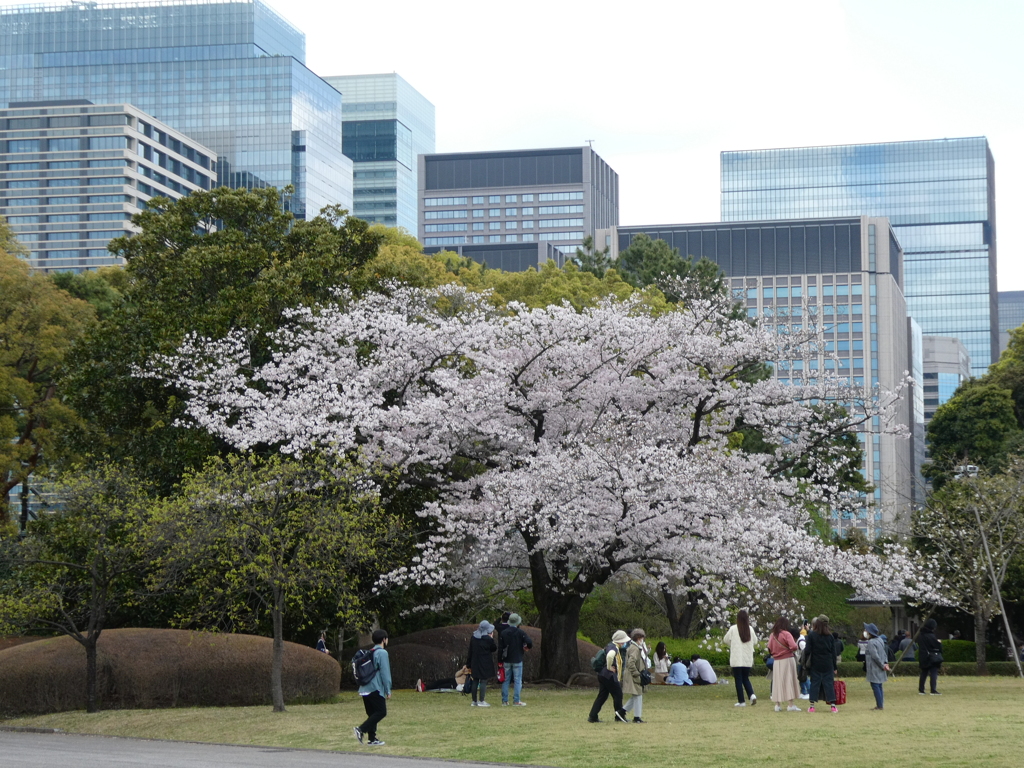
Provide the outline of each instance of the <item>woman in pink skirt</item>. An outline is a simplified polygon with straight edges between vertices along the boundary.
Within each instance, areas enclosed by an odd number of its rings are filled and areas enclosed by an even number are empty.
[[[772,671],[772,687],[771,698],[775,703],[775,712],[781,711],[783,702],[788,702],[787,711],[802,711],[793,701],[799,697],[799,684],[797,676],[795,654],[798,647],[790,631],[789,620],[785,617],[780,617],[775,623],[771,631],[768,642],[768,649],[774,660]]]

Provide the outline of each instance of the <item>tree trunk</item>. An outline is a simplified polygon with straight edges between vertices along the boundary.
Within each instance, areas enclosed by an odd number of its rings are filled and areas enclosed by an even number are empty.
[[[673,638],[680,639],[687,639],[690,635],[692,623],[698,607],[697,601],[698,595],[692,592],[684,593],[686,597],[685,602],[680,606],[677,596],[667,589],[662,589],[666,607],[666,613],[670,626]]]
[[[976,661],[978,674],[983,675],[987,674],[986,650],[986,646],[988,619],[984,611],[979,609],[974,613],[975,627]]]
[[[541,645],[541,659],[540,678],[567,681],[569,677],[581,670],[577,640],[580,612],[584,601],[583,597],[562,595],[549,590],[545,591],[543,595],[538,595],[535,582],[534,593],[540,616],[540,625],[543,632],[543,641]]]
[[[275,590],[272,612],[273,630],[274,634],[273,641],[273,653],[271,679],[271,689],[274,712],[285,712],[282,678],[283,670],[283,632],[282,597],[279,590]]]
[[[100,711],[97,696],[97,647],[98,635],[90,633],[85,639],[83,643],[86,654],[86,670],[87,678],[86,682],[87,690],[87,713],[96,713]]]

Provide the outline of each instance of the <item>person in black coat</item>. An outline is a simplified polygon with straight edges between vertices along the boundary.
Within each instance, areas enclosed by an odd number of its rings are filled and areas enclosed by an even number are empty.
[[[497,651],[497,646],[492,636],[495,627],[484,619],[471,637],[466,665],[471,671],[471,679],[470,686],[472,697],[471,706],[489,707],[485,700],[487,681],[496,674],[493,655]]]
[[[941,695],[937,690],[937,680],[939,669],[943,660],[941,642],[936,638],[935,631],[937,624],[934,619],[929,619],[925,622],[918,639],[918,658],[920,667],[919,686],[919,694],[925,695],[925,679],[930,677],[930,695]]]
[[[510,684],[514,681],[512,706],[527,706],[520,699],[521,695],[522,679],[524,659],[524,651],[532,648],[532,639],[520,628],[521,618],[518,614],[512,613],[509,618],[509,627],[502,632],[500,645],[501,659],[504,664],[506,676],[502,686],[502,705],[508,705],[509,689]]]
[[[814,712],[816,702],[822,697],[830,706],[832,712],[836,712],[834,684],[834,677],[837,667],[835,641],[830,632],[828,617],[823,615],[816,618],[812,623],[812,629],[808,634],[804,653],[805,665],[810,673],[811,685],[809,694],[810,706],[807,712]]]

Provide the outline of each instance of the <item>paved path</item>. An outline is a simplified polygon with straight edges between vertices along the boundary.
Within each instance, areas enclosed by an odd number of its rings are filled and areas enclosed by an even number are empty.
[[[334,752],[280,748],[218,745],[67,734],[47,734],[0,731],[0,766],[15,768],[53,768],[57,766],[72,766],[78,768],[387,768],[483,768],[489,764],[459,763],[428,759],[397,757],[378,754]]]

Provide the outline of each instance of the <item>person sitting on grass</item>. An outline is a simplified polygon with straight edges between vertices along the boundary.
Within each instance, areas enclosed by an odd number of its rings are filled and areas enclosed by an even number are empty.
[[[689,675],[694,685],[706,685],[717,684],[718,680],[716,673],[709,662],[701,657],[697,654],[692,654],[689,669]]]
[[[675,656],[669,670],[666,680],[666,684],[680,686],[692,686],[693,682],[690,677],[685,664],[679,656]]]

